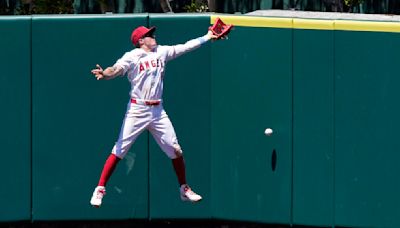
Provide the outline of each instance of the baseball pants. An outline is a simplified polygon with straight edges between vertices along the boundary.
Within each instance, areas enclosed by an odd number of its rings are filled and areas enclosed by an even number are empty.
[[[162,103],[158,105],[152,105],[136,104],[130,102],[128,105],[124,120],[120,132],[119,137],[112,150],[113,154],[122,159],[124,157],[138,137],[144,130],[148,129],[160,147],[166,154],[169,158],[174,159],[178,157],[183,153],[179,145],[174,128],[162,105]]]

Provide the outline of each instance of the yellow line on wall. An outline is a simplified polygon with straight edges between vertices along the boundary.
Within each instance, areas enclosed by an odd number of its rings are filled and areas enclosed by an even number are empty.
[[[314,20],[304,19],[294,18],[293,21],[293,28],[300,29],[308,29],[327,30],[334,30],[334,21],[332,20],[318,20],[312,19]]]
[[[211,23],[212,25],[218,16],[224,23],[229,24],[233,24],[234,26],[253,27],[263,27],[284,28],[292,28],[292,18],[281,18],[263,17],[241,16],[229,16],[211,15]]]
[[[229,24],[233,24],[234,26],[251,27],[260,27],[283,28],[305,29],[318,30],[333,30],[356,31],[385,32],[400,33],[400,23],[398,22],[367,21],[341,20],[334,20],[312,19],[290,18],[265,17],[253,16],[235,16],[215,15],[211,15],[210,19],[210,23],[213,24],[217,17],[220,17],[225,23]]]
[[[365,31],[386,32],[392,32],[396,33],[400,32],[400,23],[396,22],[382,22],[362,21],[363,22],[357,21],[339,20],[335,20],[335,30],[359,31]]]

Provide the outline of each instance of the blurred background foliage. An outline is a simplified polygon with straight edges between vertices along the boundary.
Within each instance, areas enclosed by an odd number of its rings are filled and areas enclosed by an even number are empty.
[[[168,13],[197,12],[238,13],[243,14],[257,10],[279,9],[288,10],[314,11],[327,12],[346,12],[376,14],[400,14],[400,0],[0,0],[0,15],[18,15],[41,14],[90,14],[113,13]]]

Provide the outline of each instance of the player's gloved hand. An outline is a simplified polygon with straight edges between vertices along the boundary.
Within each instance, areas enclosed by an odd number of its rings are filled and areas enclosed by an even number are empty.
[[[228,39],[228,35],[232,29],[234,25],[226,24],[219,18],[216,18],[216,19],[213,25],[209,27],[209,29],[213,34],[216,37],[212,39],[214,40],[223,39]]]
[[[90,72],[96,77],[97,80],[101,80],[104,79],[103,68],[98,64],[96,64],[96,69],[94,69]]]

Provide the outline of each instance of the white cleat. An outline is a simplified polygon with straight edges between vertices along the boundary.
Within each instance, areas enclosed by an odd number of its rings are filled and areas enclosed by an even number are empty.
[[[100,207],[102,203],[102,199],[106,193],[105,187],[103,186],[97,186],[94,191],[91,199],[90,202],[91,205],[98,208],[99,207]]]
[[[193,192],[189,186],[185,184],[180,187],[180,196],[182,201],[198,202],[198,201],[202,200],[202,197],[194,192]]]

